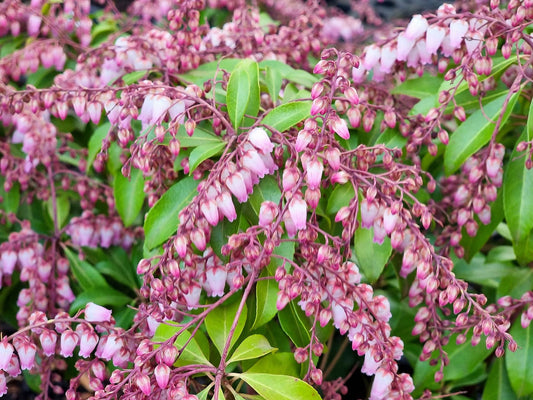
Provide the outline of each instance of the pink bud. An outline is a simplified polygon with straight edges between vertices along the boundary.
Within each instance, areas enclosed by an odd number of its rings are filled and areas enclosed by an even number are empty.
[[[494,178],[497,176],[499,171],[501,167],[501,160],[495,157],[489,157],[486,161],[486,168],[487,174],[489,178]]]
[[[317,160],[319,159],[314,158],[306,164],[306,180],[309,188],[314,189],[318,188],[320,186],[322,177],[323,169],[324,168],[322,163]]]
[[[40,16],[33,14],[29,17],[28,21],[27,28],[29,36],[36,37],[38,36],[42,19]]]
[[[72,105],[77,116],[80,117],[85,113],[86,104],[86,100],[85,97],[81,96],[77,96],[71,99],[71,101]]]
[[[2,269],[4,274],[6,275],[10,275],[13,273],[17,260],[17,253],[11,250],[7,250],[2,253],[0,259],[0,266]]]
[[[398,214],[393,214],[391,209],[387,208],[384,213],[383,216],[383,224],[386,232],[390,235],[394,230],[395,229],[398,218]]]
[[[274,147],[268,135],[264,129],[259,127],[260,128],[255,128],[250,131],[248,135],[248,139],[257,150],[264,154],[268,154],[271,153]]]
[[[151,389],[150,378],[145,374],[139,374],[136,379],[135,382],[139,389],[148,397],[151,393]]]
[[[13,346],[9,343],[8,342],[6,338],[4,338],[0,343],[0,369],[5,370],[6,370],[6,368],[9,364],[14,350]]]
[[[85,320],[92,322],[109,322],[111,319],[111,315],[112,311],[108,309],[96,304],[92,302],[88,302],[86,306],[84,312]]]
[[[61,335],[60,350],[60,354],[64,357],[72,357],[74,349],[78,343],[79,339],[78,335],[72,330],[65,330]]]
[[[259,215],[259,226],[267,228],[271,224],[278,214],[278,208],[276,204],[270,201],[264,201],[261,205]]]
[[[187,253],[187,249],[188,243],[187,238],[183,235],[178,235],[174,240],[174,245],[175,249],[179,256],[179,257],[184,258]]]
[[[246,151],[240,160],[243,166],[261,178],[262,178],[269,172],[262,160],[258,152],[254,149]]]
[[[343,221],[349,217],[351,213],[351,211],[349,207],[345,206],[340,208],[335,217],[335,222],[339,222]]]
[[[330,117],[330,123],[331,129],[335,132],[342,138],[347,140],[350,138],[350,134],[347,125],[345,121],[336,115],[334,115]]]
[[[53,331],[46,329],[41,333],[41,334],[39,339],[44,353],[46,356],[50,356],[54,354],[56,350],[57,334]]]
[[[412,40],[416,40],[422,37],[426,31],[428,27],[428,23],[426,19],[422,15],[418,14],[413,16],[405,31],[405,37]]]
[[[303,229],[306,227],[307,219],[307,204],[300,195],[295,195],[291,200],[289,204],[289,210],[290,216],[297,230]]]
[[[118,338],[115,334],[109,334],[111,335],[105,336],[101,339],[96,352],[96,356],[106,361],[108,361],[112,359],[116,352],[122,348],[122,340]]]
[[[98,124],[100,120],[102,111],[102,106],[100,102],[97,101],[93,101],[89,103],[87,107],[87,111],[91,120],[94,124]]]
[[[374,202],[369,203],[366,199],[362,199],[360,208],[361,216],[361,226],[364,228],[368,228],[372,227],[376,218],[378,214],[379,210],[377,206]]]
[[[247,200],[248,196],[247,190],[243,175],[239,172],[235,172],[229,176],[225,183],[228,188],[241,204]]]
[[[0,397],[1,397],[7,393],[7,387],[6,378],[3,372],[0,372]]]
[[[167,387],[169,380],[171,370],[170,369],[168,365],[164,364],[160,364],[155,367],[154,372],[155,377],[158,385],[161,389],[165,389]]]
[[[218,224],[219,220],[219,211],[217,205],[214,200],[203,200],[200,205],[200,207],[202,214],[203,214],[210,225],[215,226]]]
[[[348,87],[348,88],[344,90],[344,95],[347,100],[353,105],[355,105],[359,104],[359,97],[357,92],[356,89],[351,86]]]
[[[312,136],[310,131],[306,129],[304,129],[298,132],[295,144],[295,149],[298,153],[299,152],[305,149],[311,141],[312,140]]]
[[[199,228],[194,228],[191,232],[190,236],[191,240],[194,244],[198,250],[202,251],[205,250],[206,246],[206,238],[203,229]]]
[[[221,193],[217,195],[216,199],[216,203],[219,210],[230,222],[235,220],[237,216],[235,208],[230,194],[224,189]]]

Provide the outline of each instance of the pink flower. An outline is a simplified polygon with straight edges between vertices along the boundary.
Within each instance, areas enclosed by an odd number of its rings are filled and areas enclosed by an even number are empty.
[[[209,268],[205,271],[206,283],[208,284],[211,291],[210,295],[213,297],[220,297],[224,295],[224,291],[226,280],[227,275],[227,271],[223,268],[219,266],[214,266],[216,267]]]
[[[219,220],[219,213],[217,205],[214,200],[206,200],[201,202],[200,207],[201,210],[206,219],[209,223],[210,225],[215,226],[218,224]]]
[[[380,362],[376,362],[375,358],[374,358],[372,349],[368,349],[365,354],[365,358],[361,371],[365,374],[370,376],[376,373],[381,363]]]
[[[373,303],[373,308],[375,315],[377,319],[384,322],[388,322],[392,316],[390,309],[390,305],[389,301],[386,297],[382,295],[374,296]]]
[[[169,381],[170,371],[170,367],[165,364],[160,364],[155,367],[154,372],[155,377],[158,385],[161,389],[165,389],[167,386]]]
[[[114,334],[109,334],[111,335],[105,336],[101,339],[95,354],[100,358],[107,361],[111,360],[115,354],[122,348],[123,343],[121,339]]]
[[[336,133],[342,138],[347,140],[350,138],[350,134],[347,125],[345,121],[336,115],[333,115],[330,119],[331,129]]]
[[[222,190],[222,192],[216,196],[216,203],[219,210],[229,221],[234,221],[237,217],[235,208],[230,194],[226,190]]]
[[[426,36],[426,49],[429,54],[436,54],[438,49],[442,43],[443,40],[446,34],[446,30],[442,27],[437,25],[432,25],[427,29]]]
[[[15,347],[17,351],[20,361],[20,368],[23,370],[31,370],[35,364],[36,346],[27,339],[23,339],[15,343]]]
[[[9,275],[13,273],[17,260],[17,253],[11,250],[7,250],[2,253],[0,259],[0,266],[2,269],[4,274]]]
[[[307,204],[300,195],[295,195],[291,200],[289,204],[289,213],[291,218],[294,223],[295,228],[298,230],[306,228],[307,218]]]
[[[381,61],[380,68],[382,72],[386,73],[390,73],[394,64],[396,60],[397,54],[397,50],[390,44],[389,44],[382,47],[381,52]]]
[[[62,333],[61,337],[60,350],[60,354],[64,357],[71,357],[75,348],[79,341],[79,337],[73,330],[67,330]]]
[[[259,213],[259,226],[264,227],[268,227],[273,221],[276,217],[278,213],[278,208],[276,204],[270,201],[264,201],[261,205]]]
[[[14,350],[13,346],[9,343],[8,342],[6,338],[4,338],[0,343],[0,369],[5,370],[6,368],[9,364]]]
[[[372,227],[377,216],[379,211],[377,205],[373,202],[369,203],[366,199],[363,199],[360,206],[361,218],[361,226],[364,228],[368,228]]]
[[[414,46],[416,41],[412,39],[406,37],[404,32],[403,32],[398,35],[397,42],[397,59],[400,61],[406,61],[408,55],[411,50]]]
[[[463,38],[468,30],[469,26],[468,22],[461,19],[451,21],[450,26],[450,30],[449,34],[450,42],[450,46],[455,49],[459,48],[463,39]]]
[[[370,396],[369,400],[383,400],[387,398],[390,390],[390,386],[394,378],[393,373],[382,368],[379,368],[376,373],[372,387]]]
[[[312,140],[312,136],[310,131],[306,129],[304,129],[298,132],[295,144],[295,149],[298,153],[299,152],[305,149],[311,141]]]
[[[365,55],[362,64],[366,70],[371,70],[374,66],[378,64],[381,53],[380,49],[377,45],[373,44],[371,45],[366,47],[365,50]]]
[[[251,130],[248,135],[248,139],[256,149],[262,152],[260,153],[266,154],[271,153],[274,147],[266,131],[262,128],[258,127]]]
[[[57,338],[57,334],[53,331],[46,329],[41,333],[41,334],[39,339],[44,353],[46,356],[50,356],[54,354],[55,354],[56,348]]]
[[[102,104],[97,101],[93,101],[89,103],[87,107],[87,111],[91,121],[95,124],[96,124],[100,121],[102,110]]]
[[[247,200],[248,196],[247,190],[243,175],[239,172],[235,172],[228,177],[225,183],[228,188],[241,204]]]
[[[422,37],[426,31],[428,27],[428,21],[422,15],[418,14],[413,16],[405,31],[405,37],[409,39],[416,40]]]
[[[151,389],[150,378],[145,374],[141,374],[137,376],[136,380],[136,384],[143,393],[147,396],[151,395]]]
[[[89,357],[96,346],[98,342],[98,335],[91,330],[87,330],[80,335],[80,344],[79,355],[85,358]]]
[[[324,167],[322,163],[318,159],[314,158],[306,164],[306,179],[309,189],[315,189],[319,187],[321,183],[321,180]]]
[[[386,233],[390,235],[394,230],[396,226],[398,219],[398,214],[393,214],[390,208],[388,208],[384,211],[383,218],[383,223]]]
[[[109,322],[111,319],[111,315],[112,311],[106,308],[96,304],[92,302],[86,304],[84,315],[86,320],[90,322]]]
[[[258,152],[254,149],[249,149],[251,150],[246,151],[241,159],[242,165],[250,171],[259,176],[259,178],[263,178],[268,172],[268,170],[260,157]]]
[[[197,307],[199,303],[201,292],[201,287],[196,283],[193,282],[189,285],[188,292],[183,294],[183,295],[185,299],[189,310],[197,308]]]

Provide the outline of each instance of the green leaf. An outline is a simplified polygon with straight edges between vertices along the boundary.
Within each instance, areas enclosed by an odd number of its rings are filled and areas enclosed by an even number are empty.
[[[278,204],[281,198],[281,191],[275,178],[270,175],[268,175],[263,178],[259,184],[254,187],[254,190],[249,199],[249,203],[258,217],[261,205],[264,201],[271,201]]]
[[[533,138],[533,102],[531,102],[528,114],[527,127],[527,134],[526,139],[527,141],[531,141]]]
[[[122,76],[122,79],[125,85],[130,85],[138,81],[149,73],[149,71],[147,70],[137,70],[139,71],[134,71],[130,73],[126,74]]]
[[[226,142],[221,143],[214,144],[204,144],[197,147],[192,150],[189,157],[189,174],[191,175],[198,166],[204,161],[213,156],[220,155],[226,146]]]
[[[236,317],[240,302],[235,300],[234,302],[217,307],[215,311],[209,313],[205,319],[205,325],[209,336],[218,350],[220,354],[222,354],[225,346],[230,334],[231,327]],[[243,309],[239,317],[238,322],[232,336],[229,349],[230,350],[241,334],[246,322],[247,314],[247,308],[245,303]]]
[[[303,86],[307,88],[312,88],[314,83],[318,82],[319,78],[315,76],[304,70],[297,69],[299,70],[293,70],[285,75],[285,77],[287,80]]]
[[[87,169],[88,171],[97,155],[100,151],[102,146],[102,142],[107,135],[111,127],[110,122],[105,122],[96,128],[91,137],[88,144]]]
[[[518,344],[518,350],[514,352],[507,351],[505,358],[506,365],[509,375],[510,384],[519,398],[531,395],[533,394],[533,379],[531,379],[531,368],[533,364],[533,329],[531,323],[525,330],[521,325],[520,318],[517,318],[513,324],[509,332]]]
[[[505,364],[504,358],[496,358],[493,363],[483,392],[482,400],[517,400],[517,397],[511,386]]]
[[[503,204],[506,221],[512,236],[513,245],[518,262],[523,266],[533,260],[533,203],[530,190],[533,186],[533,169],[528,170],[525,165],[525,159],[515,150],[512,154],[504,175],[503,182]],[[520,141],[526,140],[526,132],[524,131],[519,140]]]
[[[179,223],[178,213],[193,199],[197,192],[198,182],[190,176],[181,180],[166,191],[163,195],[147,213],[144,225],[145,239],[145,245],[148,249],[152,249],[159,245],[169,238],[176,230]]]
[[[278,311],[276,307],[277,298],[279,290],[276,282],[272,279],[267,279],[257,282],[256,287],[256,305],[255,320],[252,327],[252,330],[257,328],[265,324],[274,318]]]
[[[90,289],[86,290],[79,294],[70,306],[70,314],[73,314],[82,308],[85,307],[88,302],[93,302],[99,305],[103,306],[122,307],[134,300],[132,298],[106,285],[107,286],[96,286]]]
[[[283,77],[282,73],[278,70],[270,67],[266,67],[266,75],[265,79],[267,88],[270,95],[274,104],[277,102],[282,85],[283,81]]]
[[[201,87],[207,80],[214,79],[217,72],[221,74],[221,71],[224,70],[231,72],[235,67],[242,59],[230,58],[224,58],[224,59],[203,64],[193,70],[188,72],[184,74],[178,75],[179,78],[185,81],[193,83]],[[216,10],[219,12],[221,10]]]
[[[463,259],[454,259],[454,272],[457,278],[465,280],[485,286],[493,288],[498,288],[502,279],[508,275],[513,273],[516,269],[512,264],[499,262],[497,263],[486,263],[485,258],[482,254],[478,253],[468,263]]]
[[[175,340],[174,345],[181,353],[175,364],[177,366],[192,364],[211,365],[209,361],[204,354],[195,337],[191,337],[191,333],[185,329]],[[166,341],[177,334],[183,327],[168,324],[173,322],[168,320],[167,323],[161,323],[158,327],[152,339],[153,342],[157,343]]]
[[[470,116],[459,126],[451,137],[447,146],[444,158],[444,165],[446,174],[449,175],[453,173],[472,155],[487,143],[488,143],[492,136],[496,122],[500,116],[508,94],[507,93],[486,105],[483,109],[478,110]],[[504,112],[499,129],[502,129],[509,117],[519,96],[519,92],[512,95]],[[486,120],[488,116],[491,120]]]
[[[180,143],[181,147],[185,148],[190,147],[197,147],[203,145],[209,144],[213,145],[219,144],[224,142],[221,138],[206,130],[202,128],[197,126],[192,136],[189,136],[186,132],[184,125],[180,125],[177,133],[177,137]]]
[[[137,169],[132,168],[130,175],[130,178],[124,177],[121,173],[116,175],[114,182],[114,188],[115,206],[123,222],[126,227],[130,226],[135,220],[141,209],[144,202],[145,195],[144,188],[144,179],[141,171]]]
[[[433,95],[438,91],[442,83],[442,78],[437,77],[426,74],[421,77],[416,77],[418,78],[408,80],[395,87],[391,90],[391,94],[401,94],[420,99]]]
[[[227,87],[227,108],[230,119],[236,131],[240,127],[245,114],[255,117],[259,109],[260,100],[259,81],[259,72],[257,62],[247,59],[243,59],[234,69],[230,76]]]
[[[63,247],[64,253],[70,262],[71,270],[76,280],[84,291],[98,287],[111,289],[103,276],[91,265],[85,261],[80,260],[78,255],[73,252],[67,247]]]
[[[351,183],[348,183],[340,185],[336,185],[330,196],[329,195],[326,209],[327,214],[336,214],[343,206],[348,206],[350,202],[355,196],[355,191]]]
[[[385,237],[383,244],[374,243],[374,228],[367,229],[359,227],[355,232],[354,237],[354,250],[358,265],[369,282],[375,282],[381,274],[392,253],[392,248],[389,237]]]
[[[259,373],[246,373],[236,375],[249,385],[266,400],[320,400],[321,398],[317,391],[305,382],[297,378],[291,376]]]
[[[262,124],[273,128],[282,133],[297,124],[306,118],[310,116],[311,102],[309,101],[296,101],[283,104],[273,109],[265,116],[261,122]]]
[[[497,297],[510,296],[514,298],[519,298],[526,292],[533,289],[533,270],[528,268],[514,268],[511,272],[502,278],[498,287],[497,292]]]
[[[298,376],[300,369],[300,365],[295,361],[293,352],[279,352],[264,356],[246,371],[250,373],[274,373],[282,375]]]
[[[20,185],[18,182],[14,182],[10,190],[6,192],[4,189],[4,185],[5,181],[4,177],[0,176],[0,196],[2,199],[0,202],[0,206],[5,212],[16,214],[18,210],[20,201]]]
[[[59,193],[56,197],[55,207],[55,211],[57,214],[57,221],[59,228],[63,227],[69,215],[70,209],[70,205],[69,196],[65,193]],[[51,196],[46,203],[47,210],[52,221],[54,220],[54,204],[53,199]]]
[[[292,300],[285,308],[278,312],[278,319],[283,330],[297,347],[304,347],[310,343],[310,330],[311,326],[309,320],[299,306]]]
[[[256,334],[246,337],[242,342],[236,349],[231,357],[227,363],[238,361],[258,358],[277,350],[276,348],[270,346],[270,344],[266,338],[261,335]]]

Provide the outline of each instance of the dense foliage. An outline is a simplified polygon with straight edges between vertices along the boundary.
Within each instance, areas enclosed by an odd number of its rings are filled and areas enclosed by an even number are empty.
[[[0,312],[5,330],[0,339],[0,396],[22,378],[44,399],[59,396],[74,399],[338,399],[342,398],[403,399],[449,396],[455,399],[519,399],[533,395],[529,366],[533,365],[533,204],[529,191],[533,184],[532,29],[533,1],[463,1],[411,19],[400,29],[381,21],[364,0],[355,9],[367,24],[313,1],[178,0],[137,0],[122,14],[111,2],[99,11],[86,0],[6,0],[0,4]]]

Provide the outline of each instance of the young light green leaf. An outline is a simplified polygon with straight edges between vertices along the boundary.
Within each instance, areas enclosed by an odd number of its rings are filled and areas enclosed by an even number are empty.
[[[317,391],[305,382],[297,378],[290,376],[259,373],[252,373],[246,372],[237,376],[244,381],[266,400],[320,400],[321,398]]]
[[[110,288],[104,277],[91,265],[88,262],[80,260],[78,255],[65,246],[63,248],[64,252],[70,263],[72,273],[83,290],[88,290],[97,287],[103,288],[105,287]]]
[[[250,373],[262,373],[286,375],[297,377],[300,370],[300,365],[295,361],[293,352],[277,352],[265,356],[260,359],[246,371]]]
[[[227,106],[229,117],[236,131],[241,125],[245,114],[255,117],[259,109],[260,100],[259,79],[259,70],[257,62],[249,59],[244,59],[237,65],[231,74],[228,82],[227,91]]]
[[[200,65],[200,66],[184,74],[180,74],[179,78],[187,82],[193,83],[201,87],[207,80],[214,78],[218,70],[221,75],[223,70],[229,71],[230,73],[241,60],[236,58],[225,58],[218,61],[215,61]]]
[[[276,348],[270,346],[270,344],[267,339],[263,336],[258,334],[254,334],[244,339],[242,343],[238,346],[228,361],[228,364],[232,362],[238,361],[258,358],[277,350]]]
[[[179,334],[174,343],[174,345],[181,353],[175,364],[176,366],[180,366],[188,364],[192,364],[211,365],[209,361],[204,354],[195,337],[191,337],[191,333],[186,330]],[[175,335],[182,329],[180,326],[170,325],[167,323],[161,323],[158,327],[152,339],[153,342],[163,342]]]
[[[274,68],[266,67],[265,75],[265,82],[269,93],[272,99],[273,105],[277,102],[283,81],[283,76],[280,71]]]
[[[311,102],[309,101],[297,101],[283,104],[271,110],[260,123],[273,128],[280,132],[286,131],[306,118],[310,116]]]
[[[189,174],[191,175],[198,166],[204,161],[211,157],[221,154],[223,150],[226,146],[226,142],[221,142],[214,144],[204,144],[194,148],[190,154],[189,159]]]
[[[287,73],[285,77],[287,80],[303,86],[310,89],[319,79],[315,76],[304,70],[299,69],[295,70]]]
[[[352,183],[347,183],[342,185],[336,185],[330,196],[328,196],[328,202],[326,208],[326,212],[329,214],[335,214],[344,206],[348,206],[350,202],[355,196],[355,192]]]
[[[311,326],[309,320],[305,315],[299,306],[296,305],[294,301],[291,301],[285,308],[278,312],[278,319],[283,330],[296,346],[303,347],[307,344],[309,344],[310,336],[310,330]]]
[[[166,191],[150,210],[147,214],[144,225],[145,239],[145,245],[148,249],[152,249],[159,245],[169,238],[176,230],[179,223],[178,213],[196,196],[198,183],[193,177],[188,177],[181,180]]]
[[[236,317],[240,302],[235,300],[233,303],[227,304],[217,307],[216,312],[210,312],[205,319],[205,325],[209,336],[221,355],[222,353],[230,334],[231,327]],[[230,350],[241,334],[246,322],[247,314],[247,308],[245,303],[242,312],[239,316],[237,325],[231,339],[229,350]]]
[[[102,146],[102,141],[107,135],[111,126],[110,122],[105,122],[96,128],[91,137],[88,144],[87,171],[90,168],[96,156],[100,151]]]
[[[144,188],[144,179],[141,171],[132,167],[130,178],[124,177],[121,173],[116,175],[114,183],[114,188],[115,206],[123,222],[126,227],[130,226],[135,220],[141,209],[144,202],[145,195]]]
[[[531,378],[531,367],[533,364],[533,328],[531,324],[526,328],[522,328],[520,318],[517,318],[513,324],[509,332],[518,344],[518,350],[514,352],[507,351],[505,359],[507,370],[509,374],[510,383],[516,394],[519,398],[524,398],[533,394],[533,381]]]
[[[362,271],[369,282],[373,283],[378,279],[390,257],[392,252],[392,248],[389,237],[385,237],[383,244],[374,243],[374,229],[359,228],[355,231],[354,238],[354,249],[357,260],[357,264]]]
[[[445,172],[448,176],[453,173],[472,155],[487,143],[491,139],[495,126],[496,121],[500,118],[501,113],[503,112],[499,129],[501,130],[507,121],[519,96],[519,92],[512,94],[504,111],[503,108],[508,92],[485,106],[483,110],[477,110],[462,123],[451,136],[445,152],[444,161]]]
[[[495,358],[488,377],[482,396],[482,400],[517,400],[517,397],[512,388],[509,379],[504,358]]]
[[[506,221],[512,236],[513,245],[518,262],[523,266],[533,260],[533,203],[530,190],[533,186],[533,169],[527,169],[525,165],[525,160],[520,153],[515,150],[512,154],[503,178],[503,204]],[[518,142],[526,140],[527,134],[525,131],[519,139]]]

